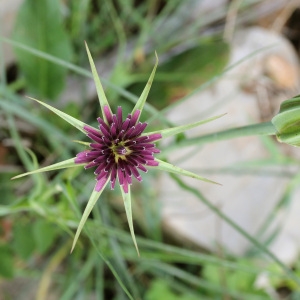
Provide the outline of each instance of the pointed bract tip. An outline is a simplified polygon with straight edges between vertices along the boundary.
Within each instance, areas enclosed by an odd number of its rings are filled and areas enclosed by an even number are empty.
[[[160,63],[159,62],[159,60],[156,50],[155,50],[156,64]]]
[[[41,101],[30,96],[25,95],[26,98],[39,102],[41,102]]]

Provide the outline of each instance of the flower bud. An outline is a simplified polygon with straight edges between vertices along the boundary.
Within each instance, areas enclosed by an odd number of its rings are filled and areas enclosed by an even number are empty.
[[[276,134],[278,141],[284,143],[295,146],[300,146],[300,95],[299,95],[285,101],[281,104],[279,113],[272,118],[272,123],[275,127],[277,132]]]

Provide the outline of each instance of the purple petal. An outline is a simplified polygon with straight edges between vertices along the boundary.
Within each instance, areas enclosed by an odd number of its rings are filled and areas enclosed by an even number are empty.
[[[89,160],[86,156],[85,158],[75,158],[74,162],[78,164],[87,163],[88,163],[92,160],[90,158]]]
[[[148,136],[147,142],[150,142],[158,140],[162,138],[162,135],[159,133],[154,133],[156,134],[152,134]]]
[[[132,174],[131,168],[129,166],[127,162],[125,164],[124,162],[124,167],[126,176],[131,176]]]
[[[158,149],[156,148],[152,148],[148,150],[151,151],[153,153],[158,153],[162,152]]]
[[[114,161],[110,161],[107,165],[104,170],[105,172],[109,172],[110,173],[113,166],[114,166],[115,162]]]
[[[126,193],[127,195],[128,191],[128,184],[126,180],[124,178],[124,181],[122,185],[121,185],[123,189],[124,193]]]
[[[140,110],[136,110],[133,114],[130,121],[130,127],[135,125],[138,119],[140,114]]]
[[[97,181],[101,180],[103,178],[108,178],[109,174],[107,172],[101,171],[103,172],[99,172],[101,173],[97,175],[96,178]]]
[[[107,148],[107,146],[103,144],[96,143],[92,143],[91,142],[90,147],[98,150],[102,150],[106,148]]]
[[[140,155],[144,157],[147,156],[153,156],[152,152],[151,151],[147,149],[148,150],[142,150],[138,151],[138,155]]]
[[[122,168],[118,168],[117,171],[118,176],[119,184],[122,185],[124,180],[124,175],[122,170],[120,169]]]
[[[132,184],[132,179],[130,175],[126,175],[125,178],[126,178],[126,182],[130,185]]]
[[[122,107],[120,106],[118,106],[117,111],[117,117],[118,123],[118,127],[121,128],[123,119],[122,114]]]
[[[137,144],[135,144],[131,146],[131,149],[134,150],[143,150],[148,149],[150,151],[152,150],[148,148],[154,148],[155,146],[155,144],[139,143]]]
[[[86,153],[86,157],[93,158],[97,158],[97,157],[102,155],[102,151],[104,150],[97,150],[99,149],[91,151],[90,151]]]
[[[116,137],[117,135],[117,127],[116,123],[112,123],[111,126],[110,130],[113,137]]]
[[[135,130],[135,126],[132,126],[132,128],[131,126],[123,136],[124,141],[125,140],[129,138],[134,130]]]
[[[112,114],[109,107],[106,105],[103,107],[103,111],[106,119],[109,125],[110,124],[111,124],[113,120],[112,118]]]
[[[106,127],[101,124],[99,127],[104,136],[109,137],[107,138],[111,137],[110,131],[106,129]]]
[[[158,166],[159,164],[157,161],[153,160],[149,160],[149,162],[148,160],[146,164],[149,166]]]
[[[144,130],[147,126],[147,123],[138,123],[136,126],[134,131],[130,134],[129,138],[132,138],[140,135]]]
[[[83,167],[86,169],[92,168],[98,165],[98,164],[93,161],[92,161],[85,166]]]
[[[98,166],[94,172],[95,175],[101,174],[100,173],[104,168],[106,164],[107,163],[102,162],[102,163],[99,164],[98,162]]]
[[[94,128],[87,126],[85,126],[83,127],[85,131],[94,135],[100,138],[102,135],[99,131]]]
[[[118,132],[119,128],[119,122],[116,115],[114,113],[113,118],[113,123],[115,123],[117,130]],[[120,124],[121,126],[121,123]]]
[[[132,172],[132,173],[134,176],[138,181],[142,181],[142,178],[138,171],[136,167],[132,166],[130,168]]]
[[[128,156],[127,159],[128,163],[129,163],[134,166],[138,166],[139,163],[134,159],[130,156]]]
[[[146,161],[154,160],[154,156],[152,155],[143,155],[143,159],[148,160]]]
[[[96,185],[95,186],[95,191],[99,192],[101,190],[105,184],[107,180],[107,178],[102,178],[101,180],[97,181]]]
[[[99,117],[98,116],[97,120],[99,124],[99,127],[101,124],[104,128],[105,126],[105,129],[109,131],[109,127],[105,121]]]
[[[146,173],[149,171],[141,164],[140,164],[136,167],[138,168],[144,172]]]
[[[85,158],[87,153],[88,153],[92,150],[85,150],[81,152],[80,152],[75,156],[78,158]]]
[[[126,131],[127,130],[130,123],[130,119],[129,118],[125,118],[127,119],[123,122],[121,129],[122,130]]]
[[[148,136],[142,136],[140,137],[139,137],[135,140],[137,144],[142,143],[142,142],[144,143],[147,142],[145,143],[151,142],[147,140],[149,140]]]
[[[98,143],[102,144],[103,143],[103,139],[91,133],[88,133],[87,136],[91,139]]]
[[[130,157],[137,162],[141,164],[146,164],[146,160],[141,157],[142,156],[131,154],[131,156]]]
[[[111,171],[110,180],[111,184],[111,188],[112,190],[114,189],[117,176],[117,169],[116,165],[114,165]]]

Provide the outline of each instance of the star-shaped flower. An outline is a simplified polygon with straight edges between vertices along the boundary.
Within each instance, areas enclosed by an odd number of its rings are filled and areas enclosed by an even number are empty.
[[[147,172],[147,169],[154,167],[158,169],[177,174],[183,175],[207,182],[216,183],[191,172],[187,171],[154,157],[154,154],[161,152],[156,147],[154,142],[166,137],[172,136],[221,117],[222,115],[214,117],[194,123],[148,133],[144,133],[148,123],[138,122],[152,83],[158,62],[156,55],[156,63],[148,81],[141,95],[131,113],[123,120],[122,108],[118,107],[116,114],[112,113],[111,109],[106,97],[87,44],[86,46],[87,52],[93,75],[102,112],[103,118],[98,118],[98,128],[94,128],[53,107],[38,100],[29,98],[38,102],[52,111],[88,136],[92,141],[91,143],[81,142],[80,143],[88,146],[88,149],[78,153],[76,157],[33,171],[16,176],[13,179],[22,177],[31,174],[83,165],[85,169],[95,167],[96,184],[84,211],[75,235],[71,251],[72,252],[74,248],[85,223],[89,215],[100,196],[106,185],[110,182],[111,189],[114,189],[117,180],[120,186],[131,235],[137,251],[138,252],[133,226],[131,204],[131,193],[130,188],[133,176],[139,181],[143,180],[139,171]]]

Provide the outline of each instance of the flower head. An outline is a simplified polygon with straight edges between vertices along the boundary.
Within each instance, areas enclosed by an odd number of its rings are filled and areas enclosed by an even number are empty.
[[[45,103],[33,98],[29,98],[35,101],[46,107],[68,122],[89,137],[93,143],[80,142],[81,144],[88,145],[89,149],[79,152],[76,157],[33,171],[16,176],[13,179],[22,177],[31,174],[83,165],[85,169],[94,167],[97,182],[81,218],[73,241],[72,250],[73,251],[84,225],[95,204],[109,181],[112,189],[114,189],[117,179],[120,184],[130,231],[134,244],[138,253],[138,249],[134,233],[131,206],[131,199],[130,186],[132,182],[132,175],[140,182],[142,179],[139,171],[147,172],[147,168],[155,167],[161,170],[190,177],[212,183],[216,182],[207,179],[154,157],[154,155],[160,152],[155,146],[154,142],[162,138],[172,136],[221,117],[222,115],[193,123],[148,133],[143,133],[148,124],[139,122],[140,115],[142,111],[153,80],[158,62],[156,55],[156,63],[147,83],[141,95],[130,114],[123,121],[122,108],[118,107],[116,114],[112,114],[112,112],[106,97],[92,58],[87,45],[86,46],[87,52],[97,90],[100,105],[102,112],[103,118],[98,118],[98,129],[88,125],[61,111]]]
[[[95,190],[99,192],[103,187],[109,178],[110,180],[111,189],[114,189],[117,178],[125,193],[128,193],[128,187],[132,182],[132,175],[139,181],[143,181],[139,171],[147,172],[146,166],[158,166],[159,163],[154,159],[154,154],[161,152],[155,146],[153,142],[162,138],[161,133],[156,133],[148,135],[143,133],[148,124],[139,122],[140,110],[136,110],[132,115],[128,114],[127,118],[123,121],[122,108],[119,106],[116,114],[112,114],[108,106],[104,106],[104,111],[106,122],[100,117],[97,120],[99,124],[99,131],[89,126],[83,127],[89,137],[93,142],[89,145],[91,149],[78,153],[74,162],[80,164],[85,163],[85,169],[95,167],[96,183]]]

